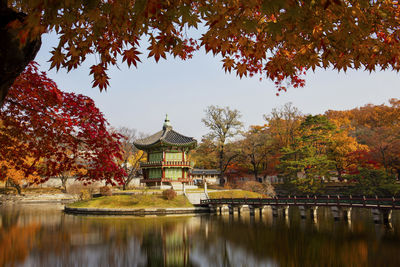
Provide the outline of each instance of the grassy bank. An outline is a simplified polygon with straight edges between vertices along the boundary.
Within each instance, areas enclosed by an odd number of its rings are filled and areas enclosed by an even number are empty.
[[[176,196],[173,200],[167,200],[160,195],[117,195],[115,196],[105,196],[85,201],[80,201],[70,204],[69,207],[76,208],[137,208],[139,209],[142,208],[189,208],[194,206],[189,202],[185,196],[180,195]]]
[[[260,198],[265,197],[261,194],[257,193],[248,191],[240,190],[226,190],[222,191],[214,192],[209,192],[208,194],[210,198],[254,198]]]

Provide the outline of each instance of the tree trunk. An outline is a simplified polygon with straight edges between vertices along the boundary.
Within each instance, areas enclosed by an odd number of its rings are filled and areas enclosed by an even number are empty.
[[[259,182],[258,181],[258,171],[257,164],[255,162],[251,162],[251,163],[253,166],[253,172],[255,179],[255,181]]]
[[[123,190],[127,190],[127,188],[130,183],[133,179],[134,177],[134,173],[136,172],[132,171],[131,171],[129,175],[126,178],[126,179],[123,184]]]
[[[20,194],[21,196],[22,191],[21,193],[21,186],[13,181],[13,180],[9,178],[8,180],[9,184],[17,190],[19,196]]]
[[[220,184],[224,184],[225,183],[220,181],[223,181],[224,171],[223,161],[224,153],[224,146],[222,145],[219,152],[219,165],[220,175],[219,173]]]
[[[256,158],[255,154],[254,154],[250,156],[250,162],[253,167],[253,172],[255,179],[255,181],[259,182],[258,177],[259,171],[259,167],[261,162],[256,160]]]
[[[381,146],[380,151],[382,158],[383,165],[385,170],[386,174],[388,174],[388,167],[387,165],[385,152],[386,148],[382,148]]]
[[[262,179],[264,180],[262,181],[263,183],[266,182],[268,174],[267,176],[267,173],[264,174]],[[272,185],[272,180],[270,182]]]
[[[67,181],[67,177],[61,176],[61,179],[60,177],[62,184],[62,191],[63,193],[67,193],[66,183]]]
[[[265,182],[267,178],[268,174],[268,165],[267,161],[266,161],[262,163],[262,169],[264,173],[263,176],[263,182]],[[272,181],[270,181],[271,183],[272,185]]]
[[[342,172],[342,169],[338,167],[336,167],[336,168],[338,175],[338,179],[341,183],[344,179],[343,178]]]
[[[1,1],[0,4],[0,71],[0,107],[2,106],[10,88],[16,79],[25,68],[35,57],[41,46],[41,41],[40,37],[34,40],[29,40],[25,43],[21,44],[17,30],[11,31],[7,25],[11,22],[17,20],[23,22],[26,16],[25,14],[16,12],[6,6],[7,1]]]

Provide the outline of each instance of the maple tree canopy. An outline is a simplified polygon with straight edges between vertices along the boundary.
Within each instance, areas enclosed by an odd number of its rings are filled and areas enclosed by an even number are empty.
[[[40,35],[53,30],[60,37],[58,44],[51,52],[51,67],[58,69],[62,67],[70,70],[78,67],[91,54],[95,54],[99,62],[92,66],[90,73],[93,77],[93,86],[98,86],[102,90],[109,85],[107,70],[111,65],[117,64],[120,58],[129,65],[137,66],[140,61],[139,40],[148,42],[147,53],[143,56],[152,57],[157,61],[170,55],[184,59],[190,58],[194,51],[204,47],[206,51],[222,56],[224,70],[229,72],[234,71],[239,77],[257,75],[268,78],[276,83],[278,90],[286,90],[284,82],[296,87],[305,85],[302,76],[308,70],[320,67],[342,70],[363,68],[370,71],[390,68],[399,71],[399,30],[400,8],[397,1],[377,0],[226,0],[219,1],[199,0],[194,1],[184,0],[81,0],[58,1],[54,0],[0,0],[0,35],[2,42],[0,46],[0,71],[3,75],[0,79],[0,98],[1,104],[12,82],[35,55],[40,45]],[[199,26],[201,35],[197,39],[190,36]]]
[[[0,110],[0,162],[4,162],[13,167],[18,171],[23,172],[24,177],[37,176],[35,183],[43,182],[50,177],[69,172],[75,173],[75,177],[88,183],[100,180],[110,184],[123,183],[122,176],[126,175],[124,171],[116,162],[122,153],[120,145],[121,135],[114,133],[110,133],[107,129],[108,124],[99,110],[95,105],[93,100],[86,96],[62,92],[58,89],[56,84],[43,73],[39,72],[35,63],[31,63],[22,74],[18,77],[10,90],[5,103]]]

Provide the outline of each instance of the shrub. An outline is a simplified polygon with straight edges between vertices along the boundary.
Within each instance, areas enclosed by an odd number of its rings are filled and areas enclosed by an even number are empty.
[[[393,175],[389,175],[382,169],[370,169],[362,168],[364,169],[359,169],[359,173],[354,175],[348,175],[349,179],[356,182],[356,185],[353,190],[352,190],[354,194],[361,194],[369,196],[376,196],[374,195],[383,196],[394,196],[399,194],[400,190],[400,185],[396,183],[396,177]]]
[[[177,193],[172,189],[166,189],[168,190],[164,190],[162,193],[163,197],[168,200],[170,200],[174,199],[177,195]]]
[[[87,190],[92,194],[98,191],[99,190],[99,186],[97,184],[83,185],[82,183],[78,182],[74,182],[74,183],[68,186],[67,188],[67,192],[70,194],[80,194],[82,190]]]
[[[101,188],[100,186],[100,194],[103,196],[110,196],[112,195],[112,191],[110,187],[106,186],[102,186]]]
[[[81,191],[79,197],[80,200],[90,200],[92,198],[92,194],[90,193],[88,189],[84,189],[82,190]]]
[[[254,192],[261,193],[262,189],[262,187],[261,183],[254,181],[248,181],[238,184],[239,188],[244,189],[242,190],[250,191]]]

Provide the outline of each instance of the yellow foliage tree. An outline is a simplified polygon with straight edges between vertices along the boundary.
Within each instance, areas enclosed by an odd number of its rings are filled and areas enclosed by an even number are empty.
[[[365,150],[368,146],[368,157],[373,161],[384,167],[387,173],[400,175],[400,138],[399,134],[400,130],[400,100],[396,99],[389,99],[389,105],[377,105],[369,104],[362,107],[344,111],[327,111],[327,116],[343,129],[346,131],[360,143],[366,145],[358,149]]]
[[[39,177],[36,172],[27,175],[21,170],[11,162],[4,161],[0,161],[0,179],[18,190],[18,194],[21,194],[21,187],[24,183],[33,184],[37,181],[41,180],[40,179],[40,175]],[[31,163],[34,161],[31,159],[28,159],[24,160],[27,164]]]
[[[351,132],[354,131],[354,127],[351,125],[351,121],[347,113],[346,112],[328,111],[326,114],[331,122],[336,125],[338,130],[330,137],[331,141],[329,144],[329,158],[334,161],[338,177],[339,180],[343,180],[343,175],[346,170],[352,169],[356,168],[355,164],[350,155],[355,152],[364,151],[369,151],[368,146],[358,143],[355,137],[351,136]]]

